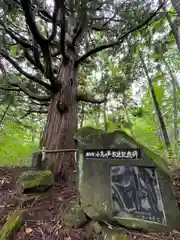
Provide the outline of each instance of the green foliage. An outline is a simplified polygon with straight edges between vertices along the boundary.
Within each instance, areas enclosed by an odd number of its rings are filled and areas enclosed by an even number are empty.
[[[0,137],[1,135],[0,142],[0,165],[27,165],[31,163],[31,156],[33,151],[37,150],[38,144],[38,142],[32,141],[33,135],[31,131],[19,125],[8,121],[3,123],[3,124],[0,128]]]
[[[143,144],[148,147],[155,152],[161,155],[162,154],[163,154],[165,149],[163,145],[163,142],[160,142],[157,135],[156,125],[155,121],[153,121],[149,119],[149,115],[145,116],[147,117],[136,119],[135,122],[133,124],[133,132],[137,140],[142,144]]]

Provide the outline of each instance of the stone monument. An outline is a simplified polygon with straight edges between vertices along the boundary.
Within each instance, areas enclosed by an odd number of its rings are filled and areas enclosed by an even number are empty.
[[[132,229],[142,229],[150,231],[167,231],[179,228],[180,214],[179,210],[177,206],[170,175],[166,162],[160,157],[142,145],[138,143],[132,138],[122,131],[117,131],[110,133],[106,133],[100,130],[96,130],[91,128],[80,129],[75,138],[78,143],[79,151],[77,155],[78,165],[78,171],[79,179],[78,184],[80,196],[80,202],[83,209],[87,216],[93,220],[100,221],[123,226]]]

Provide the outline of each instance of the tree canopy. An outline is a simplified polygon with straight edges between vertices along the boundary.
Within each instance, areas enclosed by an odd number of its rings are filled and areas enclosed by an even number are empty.
[[[76,65],[78,65],[83,62],[89,57],[102,50],[114,47],[113,52],[120,48],[121,44],[127,39],[128,35],[148,24],[158,12],[162,8],[162,4],[158,5],[151,1],[142,1],[140,4],[138,0],[130,1],[49,1],[23,1],[10,0],[1,2],[1,18],[0,22],[1,30],[1,70],[8,72],[8,69],[13,69],[13,78],[9,76],[4,82],[4,91],[8,86],[8,90],[14,91],[16,90],[22,92],[31,99],[31,105],[35,105],[35,102],[41,102],[41,105],[46,106],[50,100],[49,91],[55,91],[57,83],[58,68],[62,60],[68,58],[66,51],[66,45],[70,44],[77,49]],[[79,100],[92,100],[83,94],[79,94]],[[44,111],[43,106],[40,111]],[[93,65],[90,58],[91,65]]]

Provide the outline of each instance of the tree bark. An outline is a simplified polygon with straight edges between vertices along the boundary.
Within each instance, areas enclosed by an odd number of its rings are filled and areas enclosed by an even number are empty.
[[[172,30],[172,32],[174,36],[178,50],[180,51],[180,40],[178,30],[178,25],[177,27],[175,21],[174,23],[166,8],[166,5],[164,5],[163,8],[163,10],[167,19],[168,22]],[[160,4],[162,4],[162,0],[159,0]],[[174,0],[174,3],[175,4],[178,4],[176,3],[175,2]]]
[[[100,114],[101,116],[100,112],[101,114],[100,109],[98,109],[97,111],[96,109],[95,118],[96,128],[100,128],[99,127],[100,120],[99,122],[100,119]]]
[[[127,100],[126,97],[125,92],[123,95],[123,102],[122,100],[123,106],[125,113],[129,126],[130,132],[131,132],[131,136],[135,138],[133,130],[133,125],[128,113],[126,101]]]
[[[82,128],[84,124],[84,119],[85,115],[84,108],[85,108],[84,103],[82,103],[81,108],[80,118],[80,122],[79,127]]]
[[[173,142],[174,148],[174,152],[177,157],[178,153],[178,117],[177,100],[177,94],[176,90],[177,82],[176,78],[171,69],[169,65],[164,56],[162,56],[162,61],[166,67],[171,78],[172,82],[172,86],[173,102],[173,116],[174,132],[174,144]]]
[[[0,126],[4,120],[7,113],[10,107],[10,103],[9,103],[4,112],[0,120]]]
[[[106,101],[103,105],[103,112],[104,126],[104,131],[106,131],[107,133],[108,129],[107,117],[106,110]]]
[[[180,4],[179,0],[171,0],[171,2],[173,6],[176,10],[178,16],[180,16]]]
[[[73,140],[73,136],[77,128],[77,69],[74,64],[75,60],[75,53],[71,52],[70,58],[66,63],[62,63],[59,72],[58,81],[61,85],[61,87],[57,93],[52,94],[51,103],[49,107],[46,125],[44,130],[43,139],[42,137],[41,147],[45,147],[46,150],[52,150],[75,149],[75,141]],[[60,177],[67,181],[75,167],[75,161],[74,157],[75,153],[73,150],[68,152],[54,152],[45,154],[45,164],[46,168],[51,170],[55,177]]]
[[[164,120],[162,115],[161,112],[157,98],[152,84],[152,81],[149,75],[147,67],[144,60],[142,52],[139,49],[139,53],[140,59],[142,63],[144,71],[146,75],[148,81],[149,87],[152,97],[153,103],[154,103],[155,111],[157,114],[157,115],[161,129],[165,145],[168,151],[172,150],[171,149],[171,146],[168,134],[166,128]]]

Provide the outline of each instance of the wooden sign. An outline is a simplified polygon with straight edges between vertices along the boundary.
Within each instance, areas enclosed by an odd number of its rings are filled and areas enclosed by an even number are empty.
[[[87,149],[89,150],[84,150],[84,158],[89,159],[140,159],[141,157],[141,153],[140,149],[101,149]]]
[[[111,169],[111,182],[112,194],[113,210],[117,218],[118,217],[128,217],[146,220],[164,224],[166,223],[163,204],[158,182],[156,174],[155,168],[140,167],[128,166],[112,166]]]

